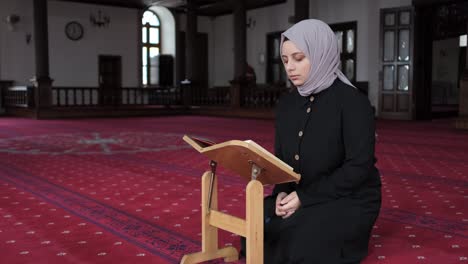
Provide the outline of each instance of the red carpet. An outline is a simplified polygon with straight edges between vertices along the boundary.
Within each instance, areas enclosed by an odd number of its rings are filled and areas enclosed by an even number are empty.
[[[7,118],[0,119],[0,241],[1,263],[178,263],[183,254],[198,251],[200,247],[200,176],[208,167],[208,161],[189,147],[181,138],[185,133],[207,137],[216,141],[232,139],[251,139],[271,150],[273,145],[273,121],[266,121],[201,117],[169,117],[161,118],[106,119],[47,121]],[[385,121],[378,123],[377,158],[383,181],[383,208],[372,235],[370,254],[364,263],[468,263],[468,132],[454,130],[448,120],[429,122],[407,122]],[[230,214],[244,216],[244,181],[229,172],[220,170],[220,207]],[[238,237],[222,232],[220,244],[231,244],[238,247]]]

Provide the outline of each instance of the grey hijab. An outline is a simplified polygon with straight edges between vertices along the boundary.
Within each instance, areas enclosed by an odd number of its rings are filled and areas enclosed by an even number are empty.
[[[309,19],[298,22],[286,31],[282,33],[280,52],[285,39],[286,38],[293,42],[305,55],[310,60],[311,66],[308,78],[303,85],[297,87],[299,93],[303,96],[307,96],[318,93],[330,87],[336,78],[353,87],[354,87],[344,74],[339,70],[340,56],[339,48],[335,34],[327,24],[319,20],[313,19]]]

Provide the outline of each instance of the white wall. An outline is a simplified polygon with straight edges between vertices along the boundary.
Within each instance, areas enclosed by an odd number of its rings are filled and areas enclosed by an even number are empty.
[[[369,97],[373,105],[377,106],[378,102],[379,42],[379,33],[380,9],[411,5],[411,0],[320,0],[314,1],[310,0],[310,17],[322,20],[330,24],[353,21],[357,21],[357,67],[356,72],[357,81],[369,81]],[[248,11],[246,17],[255,20],[255,26],[247,29],[247,60],[254,69],[257,75],[257,83],[264,83],[266,79],[266,63],[261,63],[259,57],[266,54],[266,35],[272,32],[283,31],[293,25],[288,22],[289,17],[294,15],[294,0],[290,0],[286,3]],[[233,15],[219,16],[211,21],[210,52],[210,86],[227,86],[233,77],[234,67],[233,48]],[[198,26],[201,31],[202,26]]]
[[[367,63],[366,68],[367,74],[366,76],[360,75],[362,79],[358,79],[361,81],[368,81],[369,85],[368,96],[371,103],[378,111],[379,103],[379,78],[378,80],[379,72],[379,62],[380,64],[379,54],[380,46],[379,48],[380,16],[380,7],[378,1],[369,0],[367,4],[367,21],[361,21],[367,25],[367,32],[363,31],[360,27],[359,21],[357,30],[358,34],[367,34],[363,39],[358,38],[358,41],[363,41],[358,43],[358,57],[360,52],[363,52],[367,54]],[[363,42],[366,42],[367,49],[363,50],[359,48]],[[358,73],[364,71],[364,69],[358,69]]]
[[[234,30],[233,15],[226,15],[213,18],[200,17],[198,21],[198,31],[208,33],[209,35],[209,83],[210,87],[217,86],[229,86],[229,81],[233,79],[234,75]],[[252,18],[255,22],[255,27],[247,29],[247,61],[255,70],[257,77],[257,82],[261,83],[265,83],[266,68],[265,64],[260,63],[259,58],[260,54],[266,55],[266,34],[272,32],[284,30],[289,26],[288,17],[293,15],[293,2],[290,2],[265,8],[251,10],[247,12],[247,18]],[[181,29],[185,29],[185,19],[182,15],[181,24]]]
[[[320,19],[330,24],[353,21],[357,21],[357,81],[369,81],[369,97],[373,105],[377,106],[378,100],[379,47],[380,9],[412,5],[410,0],[310,0],[310,17]],[[198,31],[209,33],[209,86],[228,86],[234,74],[234,45],[233,15],[227,15],[210,19],[212,18],[198,17]],[[247,29],[247,61],[255,70],[258,83],[264,83],[266,79],[266,63],[261,63],[259,59],[261,54],[266,55],[266,35],[272,32],[283,31],[293,25],[288,22],[289,17],[294,15],[294,0],[288,0],[286,3],[248,11],[246,17],[255,20],[255,26]],[[185,16],[180,16],[181,31],[185,29]]]
[[[385,8],[402,7],[411,5],[411,0],[321,0],[310,2],[310,16],[324,21],[329,24],[353,21],[357,21],[357,32],[358,36],[357,41],[357,81],[369,81],[369,99],[374,106],[378,107],[378,93],[379,85],[378,81],[379,67],[379,45],[380,17],[380,9]]]
[[[229,81],[233,79],[234,75],[234,30],[233,15],[225,15],[212,18],[208,17],[198,17],[198,32],[208,33],[209,51],[209,86],[229,86]],[[254,69],[256,73],[258,83],[265,83],[266,64],[261,64],[259,60],[260,53],[266,55],[266,34],[272,32],[281,31],[287,29],[291,24],[288,23],[288,17],[294,14],[294,3],[290,1],[286,3],[260,9],[250,10],[247,13],[247,18],[251,18],[256,21],[255,27],[247,29],[247,61]],[[181,14],[179,22],[181,31],[185,31],[185,16]]]
[[[122,86],[127,87],[134,87],[139,85],[138,80],[138,44],[141,40],[140,31],[141,21],[138,16],[138,9],[133,9],[73,3],[69,2],[49,1],[49,41],[50,75],[54,81],[53,86],[97,87],[99,85],[98,78],[98,55],[117,55],[122,57]],[[71,21],[78,21],[84,26],[84,37],[78,41],[69,40],[65,35],[64,30],[65,25]],[[109,16],[111,21],[108,27],[96,27],[92,25],[89,18],[91,14],[97,15],[98,10]]]
[[[32,0],[1,0],[0,5],[0,79],[5,80],[11,80],[15,81],[17,85],[30,85],[29,80],[35,75],[35,60],[33,28],[33,4]],[[10,14],[16,14],[20,16],[20,20],[14,31],[9,31],[7,24],[2,21]],[[27,34],[31,34],[31,40],[29,44],[26,43],[26,38]]]
[[[139,23],[138,11],[134,9],[121,8],[55,1],[48,1],[49,27],[49,54],[50,76],[54,81],[53,86],[71,86],[94,87],[98,86],[98,55],[117,55],[122,56],[122,85],[131,87],[138,86],[138,73],[139,61],[138,57]],[[0,5],[0,17],[2,21],[0,25],[0,79],[7,80],[14,80],[17,85],[30,85],[29,80],[35,75],[35,60],[33,22],[33,0],[1,0]],[[74,20],[79,21],[84,27],[84,38],[78,41],[72,41],[66,38],[64,28],[67,23]],[[97,10],[101,10],[112,19],[108,28],[97,28],[92,26],[89,17],[91,13],[96,14]],[[9,31],[3,20],[8,14],[19,14],[21,19],[15,31]],[[31,42],[26,44],[26,34],[31,34]]]
[[[403,7],[410,6],[412,2],[412,0],[378,0],[380,9],[381,8],[388,8]]]
[[[310,0],[310,17],[322,20],[330,24],[346,22],[357,21],[357,67],[356,72],[357,81],[369,81],[369,98],[374,106],[378,107],[378,97],[379,49],[380,9],[407,6],[411,6],[411,0]],[[258,83],[264,83],[266,79],[266,64],[260,63],[259,58],[261,54],[266,55],[266,34],[272,32],[283,31],[293,25],[288,22],[289,17],[294,15],[294,0],[288,0],[286,3],[248,11],[247,18],[252,18],[256,22],[255,27],[247,29],[247,60],[256,71]],[[233,19],[232,15],[218,17],[211,21],[212,33],[210,45],[210,55],[213,54],[210,63],[210,86],[224,86],[229,85],[228,81],[232,79],[234,70],[233,45]]]
[[[256,21],[254,27],[247,29],[247,61],[255,70],[257,78],[257,83],[266,83],[266,55],[267,50],[266,35],[273,32],[284,31],[293,25],[287,21],[289,17],[294,15],[294,1],[291,0],[285,3],[264,8],[251,10],[247,12],[247,19],[251,18],[251,19]],[[265,57],[265,62],[261,64],[259,58],[262,53]]]
[[[121,55],[122,59],[123,86],[138,86],[138,67],[139,69],[138,46],[140,38],[138,10],[131,9],[56,1],[49,1],[49,37],[50,73],[56,86],[98,86],[98,55]],[[369,81],[369,94],[372,104],[377,106],[379,61],[379,25],[380,9],[412,5],[410,0],[310,0],[310,17],[320,19],[328,23],[336,23],[357,21],[357,81]],[[29,84],[28,80],[34,75],[34,43],[27,45],[25,41],[26,34],[32,32],[32,0],[1,0],[0,5],[0,18],[10,13],[18,13],[23,17],[16,32],[8,32],[4,23],[0,24],[0,79],[14,79],[20,84]],[[209,57],[209,86],[227,86],[234,75],[234,44],[233,15],[227,15],[214,18],[198,17],[198,31],[208,33]],[[260,54],[266,55],[266,35],[271,32],[284,31],[292,25],[288,22],[288,18],[294,15],[294,0],[288,0],[286,3],[248,11],[246,17],[255,20],[255,26],[247,29],[247,61],[255,69],[258,83],[265,83],[266,65],[259,61]],[[85,35],[82,40],[76,42],[66,39],[64,32],[65,23],[76,19],[84,25]],[[89,15],[100,9],[112,18],[109,28],[94,28],[89,21]],[[185,27],[185,18],[182,14],[179,21],[182,31]]]

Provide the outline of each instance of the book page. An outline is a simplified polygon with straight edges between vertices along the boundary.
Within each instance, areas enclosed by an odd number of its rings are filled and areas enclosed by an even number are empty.
[[[240,175],[248,181],[252,181],[252,164],[255,163],[260,167],[266,170],[257,178],[263,184],[273,184],[285,182],[298,182],[300,179],[300,175],[294,172],[293,168],[253,141],[251,140],[231,140],[219,143],[214,142],[205,138],[191,137],[186,135],[182,138],[185,141],[199,152],[212,160],[216,161],[219,165]]]
[[[200,137],[190,136],[186,136],[188,137],[194,141],[196,143],[202,148],[208,147],[216,144],[216,143],[208,139]]]
[[[291,170],[293,170],[293,168],[289,165],[274,155],[270,152],[265,149],[253,141],[251,140],[246,140],[243,142],[245,142],[256,147],[257,148],[265,154],[271,158],[277,161],[287,168]]]

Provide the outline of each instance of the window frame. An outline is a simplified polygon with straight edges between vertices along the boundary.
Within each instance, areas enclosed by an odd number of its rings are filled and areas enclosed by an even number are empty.
[[[340,59],[342,72],[346,75],[345,70],[346,65],[345,64],[348,59],[352,59],[354,63],[353,64],[354,71],[353,78],[348,78],[354,85],[357,81],[357,48],[358,50],[357,43],[358,36],[357,27],[357,21],[346,22],[340,23],[330,24],[330,27],[335,34],[339,31],[343,32],[343,36],[341,45],[342,51],[340,54]],[[354,30],[354,35],[353,52],[350,53],[346,51],[346,32],[349,30]]]
[[[159,86],[159,82],[157,83],[151,83],[151,68],[157,68],[156,74],[159,74],[159,66],[151,66],[150,59],[150,51],[149,53],[150,48],[159,48],[159,55],[161,54],[162,44],[162,34],[161,30],[162,26],[160,17],[153,10],[147,9],[141,13],[139,21],[139,41],[140,45],[139,50],[139,54],[140,68],[139,75],[140,85],[143,87],[155,87]],[[149,23],[143,24],[143,18],[146,12],[150,12],[155,15],[159,22],[159,25],[150,25]],[[158,42],[154,44],[149,41],[151,37],[150,32],[152,28],[158,29]],[[147,48],[146,57],[146,65],[143,64],[143,48]],[[146,67],[146,85],[143,81],[143,77],[144,67]],[[143,41],[143,33],[144,29],[146,32],[146,42]]]
[[[267,49],[266,60],[266,83],[274,85],[286,85],[288,79],[284,67],[283,62],[280,55],[277,57],[274,56],[275,52],[280,52],[279,51],[279,46],[277,51],[272,46],[276,38],[281,44],[281,35],[283,31],[277,31],[273,32],[267,33],[266,40]],[[274,82],[274,70],[273,70],[276,65],[279,65],[279,72],[278,81]]]

